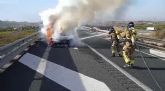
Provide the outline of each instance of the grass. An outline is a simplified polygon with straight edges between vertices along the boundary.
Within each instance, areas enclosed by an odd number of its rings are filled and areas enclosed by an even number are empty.
[[[134,29],[145,30],[148,25],[144,24],[138,24],[134,27],[136,28]]]
[[[156,38],[159,39],[165,39],[165,30],[160,30],[153,32],[151,35],[151,36]]]
[[[156,31],[154,31],[151,35],[152,38],[161,39],[165,39],[165,24],[152,24],[154,25],[146,24],[138,24],[134,27],[137,29],[142,30],[146,30],[146,27],[153,27],[151,26],[155,27]]]
[[[13,42],[19,39],[23,38],[32,34],[35,32],[37,31],[35,31],[31,29],[32,30],[28,29],[30,30],[18,31],[0,31],[0,47]]]
[[[156,30],[165,30],[165,24],[152,24],[154,25],[146,24],[136,24],[135,27],[136,29],[145,30],[146,30],[146,27],[155,27]]]

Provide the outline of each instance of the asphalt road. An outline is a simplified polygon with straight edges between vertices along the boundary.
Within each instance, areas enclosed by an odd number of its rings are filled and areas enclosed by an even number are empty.
[[[161,91],[165,90],[165,78],[164,80],[165,72],[165,61],[155,57],[141,53],[142,57],[140,52],[135,52],[134,55],[136,61],[135,63],[135,67],[131,69],[127,68],[123,68],[124,62],[123,57],[111,57],[111,52],[110,45],[111,47],[111,42],[105,39],[105,36],[95,36],[101,33],[96,32],[82,31],[78,31],[80,38],[88,38],[81,41],[86,45],[76,48],[60,48],[48,47],[46,43],[40,42],[39,46],[32,46],[18,61],[13,64],[4,72],[0,76],[0,91],[69,91],[75,89],[79,89],[76,91],[107,91],[101,88],[101,86],[106,88],[105,85],[110,89],[108,90],[115,91],[144,91],[143,86],[140,86],[128,76],[125,75],[115,67],[104,59],[90,48],[91,47],[102,55],[110,61],[114,63],[128,74],[129,74],[148,87],[156,91]],[[44,62],[48,62],[52,66],[46,67],[50,65],[46,63],[45,67],[47,69],[43,71],[39,71],[44,68]],[[40,58],[43,58],[39,62],[39,64],[33,63],[32,62]],[[98,89],[89,90],[94,85]],[[77,74],[76,78],[72,77],[72,75]],[[141,48],[139,49],[143,51],[147,49]],[[28,57],[25,60],[22,59],[26,56]],[[34,66],[35,64],[39,66],[36,68]],[[144,57],[145,61],[143,61],[142,55]],[[33,56],[27,56],[27,55],[31,54]],[[79,84],[76,84],[77,80]],[[40,64],[43,66],[39,67]],[[71,75],[66,75],[70,73]],[[35,60],[32,58],[36,58]],[[52,72],[52,68],[54,68]],[[97,83],[99,84],[97,87]],[[96,37],[90,37],[94,36]],[[42,69],[36,69],[38,68]],[[89,83],[92,82],[94,83]]]

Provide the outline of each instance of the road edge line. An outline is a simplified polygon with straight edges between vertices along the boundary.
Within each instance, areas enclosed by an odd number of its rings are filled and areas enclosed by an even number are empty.
[[[153,54],[141,51],[137,49],[135,49],[136,52],[140,52],[147,55],[160,59],[160,60],[165,62],[165,59]]]
[[[123,69],[107,58],[100,53],[98,51],[87,44],[86,44],[91,50],[103,59],[107,62],[109,63],[117,69],[127,77],[134,82],[139,86],[146,91],[153,91],[153,90],[141,82],[136,78],[134,77]]]

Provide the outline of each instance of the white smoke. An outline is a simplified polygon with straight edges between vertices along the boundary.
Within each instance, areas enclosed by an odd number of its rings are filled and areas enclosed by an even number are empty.
[[[76,27],[81,26],[82,24],[94,22],[92,21],[99,19],[104,19],[100,17],[103,17],[105,13],[107,16],[107,13],[110,17],[114,17],[117,10],[125,4],[126,0],[58,0],[58,5],[53,9],[49,9],[44,11],[40,13],[41,18],[43,22],[43,26],[44,26],[41,31],[44,35],[48,35],[47,34],[46,32],[49,24],[53,24],[53,28],[54,32],[53,36],[53,40],[57,40],[60,38],[60,34],[63,33],[64,33],[68,36],[69,36],[75,39],[78,39],[78,37],[76,31]],[[78,40],[74,40],[76,41]]]

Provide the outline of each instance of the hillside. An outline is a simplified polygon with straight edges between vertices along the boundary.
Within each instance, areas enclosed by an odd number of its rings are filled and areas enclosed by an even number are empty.
[[[1,21],[0,19],[0,28],[6,28],[10,27],[14,27],[18,28],[16,27],[27,26],[39,26],[40,23],[39,22],[35,23],[24,22],[20,22],[10,21]]]

